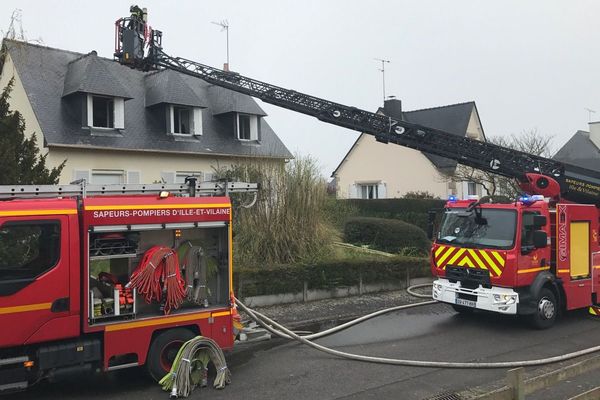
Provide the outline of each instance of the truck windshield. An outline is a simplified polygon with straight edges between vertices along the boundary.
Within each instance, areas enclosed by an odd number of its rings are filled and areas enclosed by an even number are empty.
[[[437,242],[476,248],[489,248],[508,249],[513,247],[516,231],[516,212],[512,210],[483,209],[468,211],[464,208],[448,209],[444,215],[438,235]],[[476,215],[480,212],[480,216]]]

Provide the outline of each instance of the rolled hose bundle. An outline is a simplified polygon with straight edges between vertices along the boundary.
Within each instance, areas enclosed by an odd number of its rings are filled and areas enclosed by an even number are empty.
[[[154,300],[160,302],[162,298],[163,287],[165,292],[165,299],[164,310],[165,314],[169,314],[172,309],[177,309],[181,304],[185,296],[185,282],[181,276],[177,254],[171,248],[162,246],[155,246],[146,251],[138,266],[131,276],[126,288],[136,288],[138,293],[142,294],[146,303],[150,303]]]
[[[202,383],[202,373],[207,367],[209,361],[213,363],[217,372],[213,385],[217,389],[222,389],[231,382],[231,374],[227,366],[223,352],[215,341],[209,338],[201,336],[198,336],[184,343],[177,354],[169,373],[159,381],[164,391],[170,391],[171,398],[184,397],[188,397],[196,386]]]

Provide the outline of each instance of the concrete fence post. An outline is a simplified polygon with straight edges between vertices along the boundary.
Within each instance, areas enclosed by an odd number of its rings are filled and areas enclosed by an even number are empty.
[[[524,368],[520,368],[512,369],[507,371],[507,386],[511,387],[512,393],[512,400],[525,400],[525,396],[524,374]]]
[[[303,302],[307,302],[308,298],[308,282],[305,280],[303,283]]]
[[[359,291],[359,295],[362,295],[364,292],[363,281],[362,277],[362,273],[359,273],[359,285],[358,289]]]

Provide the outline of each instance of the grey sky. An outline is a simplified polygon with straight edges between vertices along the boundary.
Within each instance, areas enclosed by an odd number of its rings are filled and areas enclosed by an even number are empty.
[[[244,75],[342,103],[373,111],[381,104],[381,77],[375,57],[392,60],[386,67],[387,93],[401,99],[406,110],[439,106],[472,100],[476,101],[486,136],[506,135],[532,129],[555,137],[554,147],[558,148],[579,129],[587,130],[588,114],[585,107],[597,110],[594,119],[600,119],[600,1],[588,0],[493,1],[473,0],[366,1],[284,0],[256,1],[169,1],[147,0],[138,5],[148,7],[150,24],[164,33],[163,46],[168,54],[190,58],[209,65],[221,66],[225,60],[225,33],[210,22],[226,19],[230,22],[230,53],[232,69]],[[0,28],[7,29],[12,9],[22,8],[24,30],[29,39],[40,39],[48,46],[82,52],[97,50],[100,56],[112,57],[114,42],[114,22],[118,17],[127,15],[130,3],[122,0],[86,1],[48,1],[2,0]],[[271,125],[291,151],[315,156],[321,164],[324,175],[329,176],[358,136],[351,131],[322,123],[315,119],[262,103]]]

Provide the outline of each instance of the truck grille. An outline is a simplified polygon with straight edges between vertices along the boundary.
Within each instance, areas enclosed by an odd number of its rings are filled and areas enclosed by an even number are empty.
[[[453,283],[460,282],[462,287],[473,289],[477,288],[480,285],[485,288],[491,288],[490,274],[488,270],[464,267],[448,266],[446,268],[446,278]]]

